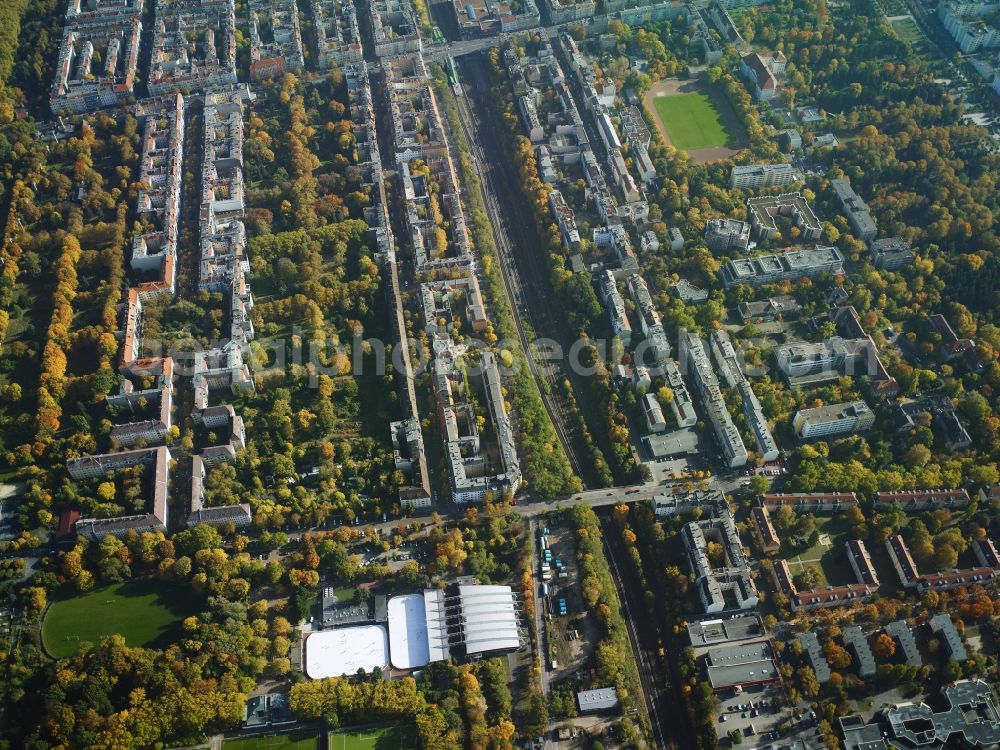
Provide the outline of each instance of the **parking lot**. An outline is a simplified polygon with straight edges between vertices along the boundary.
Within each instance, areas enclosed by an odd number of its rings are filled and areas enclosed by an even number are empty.
[[[696,471],[695,462],[685,457],[658,460],[646,458],[643,463],[650,469],[653,483],[660,483],[673,480],[684,477],[687,474]]]
[[[770,733],[774,732],[781,720],[790,716],[790,711],[776,708],[779,704],[779,688],[775,685],[750,686],[737,695],[733,690],[728,690],[719,695],[722,701],[719,711],[717,730],[721,744],[731,743],[726,735],[738,729],[744,737],[744,746],[753,747],[767,744],[773,737]]]
[[[571,529],[565,525],[540,520],[539,527],[548,527],[547,544],[552,553],[551,579],[544,579],[550,593],[544,602],[549,664],[552,680],[556,681],[574,673],[582,666],[592,651],[596,633],[595,626],[585,611],[579,584],[575,542]],[[558,600],[566,599],[566,615],[558,614]],[[562,561],[561,577],[557,571],[555,560]],[[541,556],[536,564],[541,565]]]

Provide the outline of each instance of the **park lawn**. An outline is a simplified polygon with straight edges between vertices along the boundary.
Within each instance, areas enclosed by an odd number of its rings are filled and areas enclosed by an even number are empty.
[[[347,729],[335,732],[330,732],[329,737],[328,750],[416,750],[417,746],[416,738],[413,726],[409,723],[361,730],[355,730]]]
[[[317,750],[319,745],[319,735],[316,731],[303,730],[283,734],[265,735],[249,737],[226,739],[223,743],[223,750]]]
[[[733,140],[732,135],[724,123],[721,112],[709,96],[701,91],[658,97],[654,100],[657,112],[667,130],[673,145],[678,149],[691,150],[724,146]]]
[[[935,59],[937,55],[935,49],[912,18],[903,18],[890,21],[890,25],[901,40],[910,43],[916,55],[924,60]]]
[[[168,644],[171,636],[183,618],[195,614],[194,599],[185,588],[148,580],[123,582],[82,594],[59,597],[53,600],[42,624],[42,638],[45,649],[53,658],[64,658],[74,655],[82,642],[96,642],[102,638],[114,634],[123,634],[127,645],[137,647],[160,647]]]
[[[825,546],[819,541],[810,548],[787,560],[793,577],[805,567],[814,566],[820,571],[824,586],[834,586],[857,582],[845,549],[845,544],[848,538],[849,524],[843,516],[824,516],[816,515],[816,527],[821,537],[825,534],[830,536],[831,546]]]

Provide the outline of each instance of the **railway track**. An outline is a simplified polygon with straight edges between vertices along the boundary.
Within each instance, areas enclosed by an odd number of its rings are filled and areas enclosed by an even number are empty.
[[[624,552],[616,536],[616,531],[602,522],[603,539],[605,554],[608,560],[622,606],[622,611],[639,677],[639,686],[645,711],[649,717],[653,733],[654,746],[666,750],[677,750],[680,746],[671,736],[665,733],[660,717],[660,709],[663,699],[658,686],[655,658],[644,650],[634,617],[645,617],[641,605],[633,600],[634,589],[628,585],[618,565],[617,555]]]
[[[481,178],[484,201],[493,226],[493,234],[497,250],[497,259],[518,337],[533,375],[547,383],[548,388],[540,392],[542,401],[575,474],[585,481],[587,476],[577,455],[560,407],[553,393],[558,386],[558,378],[554,368],[540,366],[532,355],[531,339],[526,333],[522,315],[532,321],[532,329],[536,330],[535,319],[550,325],[549,311],[529,308],[525,288],[514,260],[514,249],[510,234],[512,230],[502,210],[494,180],[495,166],[484,150],[478,135],[484,126],[474,114],[464,97],[456,97],[456,104],[461,124]],[[546,278],[547,269],[539,269],[537,265],[531,270],[539,278]]]

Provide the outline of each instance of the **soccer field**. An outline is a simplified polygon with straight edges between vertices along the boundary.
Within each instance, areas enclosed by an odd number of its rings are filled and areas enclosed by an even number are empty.
[[[227,739],[223,743],[223,750],[318,750],[319,736],[316,732],[306,731],[300,731],[282,734],[264,735],[251,737]]]
[[[61,597],[53,601],[42,624],[42,638],[45,649],[53,658],[64,658],[74,655],[83,641],[95,642],[108,635],[122,634],[129,646],[144,646],[161,645],[161,640],[173,630],[184,617],[194,614],[192,598],[183,588],[153,581],[136,581],[117,584],[80,595]]]
[[[329,733],[329,750],[416,750],[417,745],[413,727],[409,725],[397,725],[395,726],[381,727],[359,731],[355,730],[347,730]]]
[[[678,149],[689,150],[717,147],[727,145],[732,139],[731,134],[724,123],[719,109],[707,94],[699,92],[694,92],[665,96],[658,96],[654,101],[657,113],[666,128],[673,145]]]

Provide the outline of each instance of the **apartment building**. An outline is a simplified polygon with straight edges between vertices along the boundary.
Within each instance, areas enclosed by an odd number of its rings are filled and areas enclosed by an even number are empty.
[[[525,94],[518,97],[516,101],[518,111],[521,116],[524,127],[526,137],[534,144],[542,143],[545,139],[545,130],[539,117],[534,99],[529,95]]]
[[[314,31],[317,42],[317,63],[320,69],[329,69],[335,66],[342,68],[348,65],[360,63],[364,57],[356,8],[352,0],[311,0],[310,7]]]
[[[417,272],[423,272],[447,269],[467,273],[471,268],[473,257],[454,160],[445,133],[438,105],[422,57],[418,54],[383,61],[384,83],[389,107],[392,142],[399,173],[406,220],[407,235]]]
[[[694,406],[692,398],[677,364],[670,356],[666,354],[661,360],[661,370],[668,386],[674,394],[674,398],[669,405],[678,427],[691,427],[697,424],[698,418]]]
[[[141,18],[144,8],[144,0],[116,0],[111,2],[91,3],[84,0],[69,0],[49,101],[52,112],[58,114],[65,112],[80,114],[126,103],[134,94],[135,79],[142,28]]]
[[[682,529],[682,538],[702,605],[706,613],[714,613],[734,609],[751,609],[759,603],[759,596],[746,559],[736,526],[727,506],[719,505],[715,517],[687,523]],[[719,543],[723,550],[723,561],[717,565],[713,563],[708,554],[708,541]]]
[[[877,234],[877,225],[866,204],[856,193],[847,179],[843,178],[832,179],[830,184],[855,235],[859,239],[866,242],[874,239]]]
[[[156,13],[153,31],[152,54],[147,82],[150,95],[155,96],[171,93],[194,93],[213,88],[237,85],[235,62],[236,52],[235,33],[236,25],[234,0],[156,0]]]
[[[862,540],[849,539],[845,545],[848,559],[852,569],[859,583],[867,585],[875,589],[880,585],[879,579],[866,546]]]
[[[747,201],[748,214],[753,231],[758,238],[766,240],[775,239],[780,235],[776,221],[778,217],[785,217],[791,220],[799,230],[799,241],[810,242],[818,241],[822,235],[822,226],[806,199],[796,192],[783,194],[776,196],[766,196],[751,198]]]
[[[753,433],[763,460],[772,461],[779,457],[779,451],[770,429],[762,407],[743,371],[742,362],[737,353],[727,332],[722,329],[715,329],[709,336],[710,348],[715,359],[717,367],[729,387],[740,393],[745,420]]]
[[[250,508],[245,504],[216,507],[206,506],[204,479],[211,468],[221,463],[234,461],[238,450],[245,447],[245,431],[243,419],[231,405],[209,406],[209,395],[212,390],[228,390],[233,393],[255,390],[255,384],[244,356],[256,334],[249,315],[254,303],[248,280],[249,267],[244,223],[245,205],[243,178],[244,103],[249,94],[246,89],[232,88],[205,93],[203,114],[204,126],[199,218],[200,250],[198,288],[204,291],[216,291],[225,293],[229,339],[220,346],[195,353],[192,383],[194,398],[192,420],[216,433],[229,434],[223,443],[206,447],[192,458],[191,501],[187,523],[189,527],[203,522],[220,528],[231,525],[237,528],[249,526],[252,520]]]
[[[754,529],[755,535],[762,550],[765,554],[776,552],[780,549],[780,540],[772,521],[767,506],[753,507],[751,511],[751,516],[754,523]]]
[[[541,22],[537,5],[531,0],[525,0],[520,13],[515,13],[510,2],[493,2],[486,0],[474,0],[465,4],[460,0],[452,0],[451,5],[453,15],[462,37],[468,39],[514,32],[536,26]]]
[[[596,3],[591,0],[584,0],[578,3],[562,2],[562,0],[545,0],[550,22],[554,24],[562,24],[594,18],[596,12]]]
[[[549,204],[551,213],[559,229],[563,242],[567,249],[574,250],[579,246],[580,237],[573,210],[568,206],[562,193],[558,190],[554,190],[549,193]]]
[[[613,273],[605,270],[599,277],[599,292],[607,311],[613,334],[620,340],[624,347],[629,347],[631,343],[632,328],[625,309],[624,301],[619,291]]]
[[[913,634],[905,620],[897,620],[887,624],[885,628],[886,634],[893,638],[898,647],[897,651],[902,655],[902,660],[907,666],[920,667],[923,662]]]
[[[885,508],[898,504],[906,513],[914,513],[943,508],[953,509],[966,507],[971,501],[969,493],[963,488],[956,489],[939,489],[880,491],[875,494],[875,502],[877,507]]]
[[[954,0],[941,3],[938,7],[938,16],[945,28],[964,54],[1000,47],[1000,23],[997,18],[1000,8],[1000,3],[977,0]]]
[[[797,435],[803,440],[821,439],[868,431],[874,424],[874,413],[863,400],[854,402],[833,404],[814,408],[798,410],[793,419],[793,427]]]
[[[782,187],[802,180],[801,174],[790,164],[752,164],[731,167],[731,187],[743,189],[759,189],[777,186]]]
[[[942,612],[934,615],[927,623],[942,645],[949,660],[961,662],[968,658],[967,650],[959,634],[949,613]]]
[[[69,459],[66,465],[70,477],[77,480],[102,476],[121,469],[143,465],[151,470],[149,511],[145,513],[107,518],[81,518],[75,522],[75,530],[77,534],[92,541],[98,541],[108,534],[122,539],[130,530],[139,533],[146,531],[167,531],[169,519],[168,489],[172,456],[165,446]]]
[[[709,294],[708,290],[695,285],[686,279],[680,278],[677,282],[670,287],[670,293],[677,298],[686,304],[696,304],[704,302],[708,300]]]
[[[815,492],[813,493],[767,493],[760,497],[761,506],[772,510],[785,506],[789,506],[799,512],[812,513],[830,513],[843,511],[850,507],[859,505],[856,494],[852,492]]]
[[[802,278],[813,278],[824,273],[838,274],[843,272],[844,258],[839,249],[832,246],[820,246],[810,249],[788,251],[778,255],[766,255],[727,261],[720,270],[720,277],[726,287],[741,283],[754,287],[786,280],[792,281]]]
[[[169,357],[140,360],[123,361],[122,376],[117,391],[106,396],[107,403],[119,410],[119,415],[125,412],[134,417],[148,417],[139,420],[113,426],[110,435],[113,445],[124,448],[130,448],[141,442],[147,445],[163,442],[171,432],[173,400],[173,360]],[[135,385],[150,377],[155,378],[152,387],[144,388]],[[129,308],[135,302],[138,306],[137,300],[129,299]],[[135,292],[134,288],[129,290],[130,298]]]
[[[867,601],[875,591],[873,587],[864,583],[850,584],[800,591],[795,584],[788,562],[783,559],[775,561],[773,568],[773,576],[777,589],[786,596],[793,611],[810,610],[832,607],[846,606]]]
[[[797,342],[777,347],[774,351],[775,360],[779,369],[791,385],[807,384],[812,385],[833,381],[844,375],[850,376],[871,375],[873,370],[873,361],[878,355],[868,337],[856,339],[845,339],[837,335],[821,342]]]
[[[636,273],[628,277],[627,284],[630,295],[635,303],[640,316],[641,327],[644,335],[648,337],[651,332],[663,333],[662,322],[653,302],[648,286],[643,278]]]
[[[166,291],[172,294],[174,288],[184,139],[185,128],[184,97],[178,93],[142,102],[136,108],[137,117],[144,117],[139,181],[143,186],[139,192],[136,209],[138,218],[147,230],[133,238],[131,262],[132,270],[141,273],[160,271],[160,277],[166,288],[145,287],[139,289],[140,298]]]
[[[654,512],[657,518],[674,518],[681,515],[689,515],[697,510],[704,516],[718,515],[724,512],[723,508],[726,504],[726,499],[721,493],[715,490],[703,490],[675,491],[671,490],[662,494],[658,494],[653,497]]]
[[[798,635],[797,639],[800,644],[810,666],[813,670],[818,682],[823,684],[829,681],[832,675],[830,666],[821,647],[816,632],[810,631]]]
[[[897,270],[912,264],[916,257],[908,241],[898,237],[876,239],[868,242],[873,264],[880,270]]]
[[[204,482],[209,469],[222,463],[234,461],[238,449],[245,447],[245,431],[242,417],[237,414],[232,405],[214,406],[192,412],[195,423],[213,431],[228,430],[228,442],[204,448],[201,453],[192,457],[191,502],[186,522],[189,529],[202,523],[218,528],[224,528],[230,525],[237,529],[249,527],[253,520],[250,506],[244,503],[225,506],[206,506]]]
[[[745,465],[748,459],[748,455],[740,433],[733,422],[720,389],[719,383],[701,339],[695,334],[688,333],[683,339],[687,347],[682,354],[686,356],[689,370],[708,416],[723,459],[728,466],[733,468]]]
[[[710,250],[720,253],[727,253],[731,251],[746,252],[749,248],[751,227],[749,223],[743,221],[728,219],[715,219],[707,221],[705,237],[706,243]]]
[[[857,624],[843,629],[842,634],[842,639],[846,648],[852,653],[859,676],[865,678],[874,676],[877,670],[875,659],[864,631]]]
[[[304,68],[303,48],[296,0],[249,0],[248,4],[250,16],[250,75],[253,81],[279,77],[287,71],[297,71]]]
[[[382,164],[367,65],[362,60],[355,64],[348,64],[344,70],[357,145],[365,182],[372,188],[373,204],[366,211],[365,219],[378,249],[377,254],[385,280],[386,301],[390,310],[393,351],[399,358],[394,368],[400,392],[401,419],[390,424],[390,439],[393,446],[395,468],[404,473],[405,481],[399,489],[400,507],[426,508],[432,505],[430,478],[415,388],[415,372],[407,343],[407,326],[395,247],[395,239],[388,212],[388,198],[382,171]]]
[[[507,499],[516,493],[522,480],[512,424],[505,408],[499,363],[490,351],[469,351],[456,338],[460,332],[483,332],[489,324],[477,279],[472,273],[472,250],[467,234],[456,172],[426,68],[419,53],[383,61],[383,82],[389,104],[391,141],[399,170],[403,213],[417,273],[447,269],[449,278],[424,282],[418,289],[425,330],[433,336],[432,384],[443,441],[444,460],[451,499],[458,504]],[[413,369],[407,358],[404,378],[406,418],[391,425],[396,467],[410,474],[410,486],[400,492],[401,503],[413,506],[430,505],[429,484],[413,381]],[[405,349],[406,331],[394,253],[388,249],[385,254],[389,267],[398,342]],[[488,434],[480,431],[481,417],[492,426]],[[445,221],[449,228],[446,233],[440,226]]]
[[[1000,746],[1000,711],[990,685],[980,680],[961,680],[953,684],[943,686],[938,695],[926,701],[916,702],[910,701],[890,706],[875,714],[870,724],[860,715],[844,716],[839,721],[846,750],[872,750],[876,748],[923,748],[927,750],[942,750],[946,748],[984,749]],[[967,656],[962,648],[962,658],[955,661],[964,660]]]
[[[88,479],[132,466],[149,466],[152,473],[150,512],[101,519],[81,518],[76,525],[77,533],[94,540],[110,534],[122,537],[131,529],[138,531],[167,529],[168,489],[171,456],[165,447],[154,445],[166,441],[173,431],[174,385],[174,361],[169,357],[144,357],[142,338],[143,304],[160,295],[175,293],[177,218],[179,209],[181,169],[185,122],[184,97],[175,95],[141,101],[134,111],[142,123],[142,153],[139,180],[146,186],[138,194],[137,215],[142,221],[145,231],[134,238],[132,268],[138,273],[155,277],[129,288],[123,308],[123,322],[117,367],[121,378],[116,390],[107,397],[108,404],[132,420],[112,426],[109,436],[113,449],[126,448],[121,452],[76,458],[67,462],[68,471],[73,479]]]
[[[929,590],[948,590],[959,587],[980,585],[985,586],[1000,576],[1000,568],[997,564],[1000,560],[996,554],[996,549],[990,540],[976,540],[972,544],[980,565],[974,567],[929,573],[921,573],[917,568],[907,544],[898,533],[886,541],[886,547],[901,584],[905,588],[914,589],[919,593]]]
[[[480,502],[490,498],[501,501],[515,494],[521,483],[521,472],[516,450],[513,430],[504,402],[499,367],[494,355],[488,351],[481,351],[478,366],[460,369],[456,349],[440,350],[432,365],[439,417],[445,439],[445,458],[452,499],[459,505]],[[493,451],[483,444],[477,423],[477,414],[465,387],[479,386],[495,437]]]

